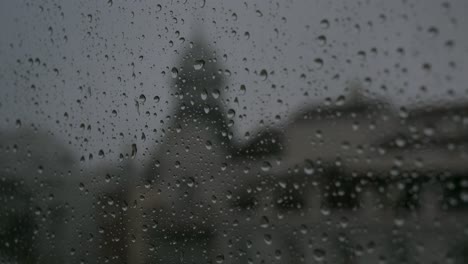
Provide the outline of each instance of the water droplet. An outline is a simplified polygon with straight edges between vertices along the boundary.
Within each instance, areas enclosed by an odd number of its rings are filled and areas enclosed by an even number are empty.
[[[264,69],[262,69],[260,73],[260,75],[264,81],[268,78],[268,74],[266,70]]]
[[[227,113],[227,117],[231,119],[232,118],[235,116],[235,110],[231,109],[229,109]]]
[[[341,106],[344,105],[346,97],[345,99],[345,96],[341,95],[339,96],[338,96],[335,103],[337,106]]]
[[[212,96],[214,99],[218,99],[220,95],[220,91],[218,89],[214,89],[212,92]]]
[[[324,19],[320,21],[320,24],[323,29],[325,29],[329,28],[330,24],[328,20],[326,19]]]
[[[464,192],[463,190],[460,194],[460,200],[464,203],[468,203],[468,192],[466,189]]]
[[[172,78],[177,78],[178,74],[179,73],[177,68],[175,67],[174,66],[171,70]]]
[[[271,165],[268,161],[264,161],[262,164],[261,169],[266,172],[270,170],[272,166]]]
[[[317,39],[319,46],[323,46],[326,45],[327,41],[326,37],[323,35],[321,35],[317,37]]]
[[[314,259],[317,261],[323,261],[326,255],[326,251],[322,249],[319,248],[314,250]]]
[[[191,188],[193,187],[195,183],[195,179],[193,177],[189,177],[187,182],[187,186]]]
[[[278,249],[276,250],[275,251],[275,258],[279,260],[280,259],[281,259],[282,252],[280,252],[282,251]]]
[[[240,88],[241,94],[244,95],[246,94],[246,86],[245,85],[241,85]]]
[[[431,36],[431,37],[435,37],[437,36],[439,32],[438,28],[437,28],[433,26],[432,26],[430,27],[429,27],[428,31]]]
[[[325,207],[322,207],[320,210],[321,214],[325,216],[331,215],[329,214],[331,213],[329,209]]]
[[[195,70],[200,70],[204,67],[205,63],[205,61],[203,60],[196,60],[193,66]]]
[[[262,216],[261,221],[261,222],[260,226],[263,228],[268,228],[269,224],[269,220],[267,216]]]
[[[316,69],[318,69],[322,68],[323,64],[323,60],[321,58],[317,58],[313,60],[315,61],[314,62]]]
[[[312,161],[307,159],[305,162],[304,168],[304,172],[308,175],[312,175],[313,174],[315,170],[314,171],[314,166]]]
[[[132,144],[131,149],[132,149],[131,152],[131,158],[134,159],[137,153],[137,146],[136,144]]]
[[[139,96],[139,100],[141,104],[144,104],[146,102],[146,98],[144,94],[142,94]]]
[[[200,95],[202,100],[206,100],[208,96],[208,94],[205,88],[201,93],[201,95]]]
[[[127,202],[123,201],[122,208],[123,211],[127,211],[128,210],[128,206]]]
[[[217,255],[216,258],[216,263],[223,263],[224,261],[224,255]]]
[[[212,145],[211,141],[207,140],[205,146],[208,150],[211,150],[212,146]]]
[[[394,222],[395,226],[400,227],[401,227],[405,224],[405,220],[404,219],[400,217],[396,217],[394,220]]]

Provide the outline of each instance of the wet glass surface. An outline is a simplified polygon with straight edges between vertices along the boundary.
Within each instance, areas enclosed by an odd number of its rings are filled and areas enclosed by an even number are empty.
[[[447,1],[193,1],[18,1],[0,2],[0,220],[0,263],[395,263],[468,263],[468,33],[468,1]]]

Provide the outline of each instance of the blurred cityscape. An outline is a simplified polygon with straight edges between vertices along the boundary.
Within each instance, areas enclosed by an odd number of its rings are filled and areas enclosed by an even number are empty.
[[[137,169],[132,157],[142,146],[130,145],[133,153],[112,166],[104,165],[92,169],[80,168],[78,159],[54,137],[35,129],[21,127],[0,133],[0,263],[381,263],[468,263],[468,103],[431,104],[397,109],[387,99],[369,96],[359,81],[350,82],[347,93],[333,100],[304,107],[276,128],[262,127],[238,141],[234,135],[232,118],[237,114],[224,106],[221,100],[227,86],[213,47],[200,38],[181,56],[172,76],[171,88],[177,101],[162,139],[155,144],[143,167]],[[69,176],[77,173],[89,175],[83,179]]]

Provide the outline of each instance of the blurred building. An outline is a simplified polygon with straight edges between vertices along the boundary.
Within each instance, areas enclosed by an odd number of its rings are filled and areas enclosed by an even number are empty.
[[[79,185],[73,181],[75,170],[72,153],[51,135],[40,131],[34,128],[25,128],[19,125],[13,131],[0,131],[0,150],[1,154],[0,165],[0,198],[2,202],[2,208],[0,212],[0,263],[48,263],[58,261],[65,261],[71,252],[78,248],[78,240],[74,229],[69,227],[75,224],[73,210],[79,211],[81,203],[76,201],[73,190]]]
[[[468,263],[468,104],[464,102],[441,105],[433,104],[410,108],[397,108],[384,98],[370,97],[359,82],[350,82],[347,94],[320,104],[307,105],[291,116],[281,127],[263,127],[242,141],[234,136],[233,128],[236,112],[228,107],[226,92],[229,88],[223,77],[224,71],[212,46],[200,34],[171,71],[174,103],[163,137],[153,149],[141,171],[137,169],[130,155],[118,164],[102,164],[97,168],[78,168],[71,154],[50,135],[22,129],[1,134],[0,148],[2,152],[0,184],[1,198],[6,206],[0,213],[0,263],[88,262],[121,263],[435,263]]]
[[[146,166],[142,181],[130,189],[130,201],[137,201],[137,209],[128,215],[131,228],[135,234],[129,255],[130,263],[199,263],[204,261],[238,263],[295,263],[321,261],[329,263],[425,263],[431,261],[462,263],[466,260],[467,237],[466,233],[468,216],[468,154],[467,149],[468,105],[429,106],[413,109],[396,109],[382,98],[369,98],[358,83],[351,83],[348,94],[322,105],[312,105],[296,114],[281,131],[273,128],[261,131],[245,142],[234,141],[231,129],[234,112],[226,108],[222,93],[227,87],[223,80],[222,67],[217,61],[215,52],[200,37],[173,70],[175,106],[164,139],[152,153]]]

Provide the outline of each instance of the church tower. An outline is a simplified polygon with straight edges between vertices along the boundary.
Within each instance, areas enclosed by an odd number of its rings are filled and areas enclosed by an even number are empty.
[[[222,69],[218,61],[217,54],[208,43],[201,32],[197,32],[194,41],[190,43],[190,46],[177,61],[176,66],[171,69],[171,73],[173,80],[171,87],[175,93],[176,101],[173,117],[174,125],[179,127],[191,124],[209,126],[209,128],[223,144],[226,148],[228,147],[227,140],[229,134],[228,129],[226,113],[223,106],[223,93],[226,87]]]

